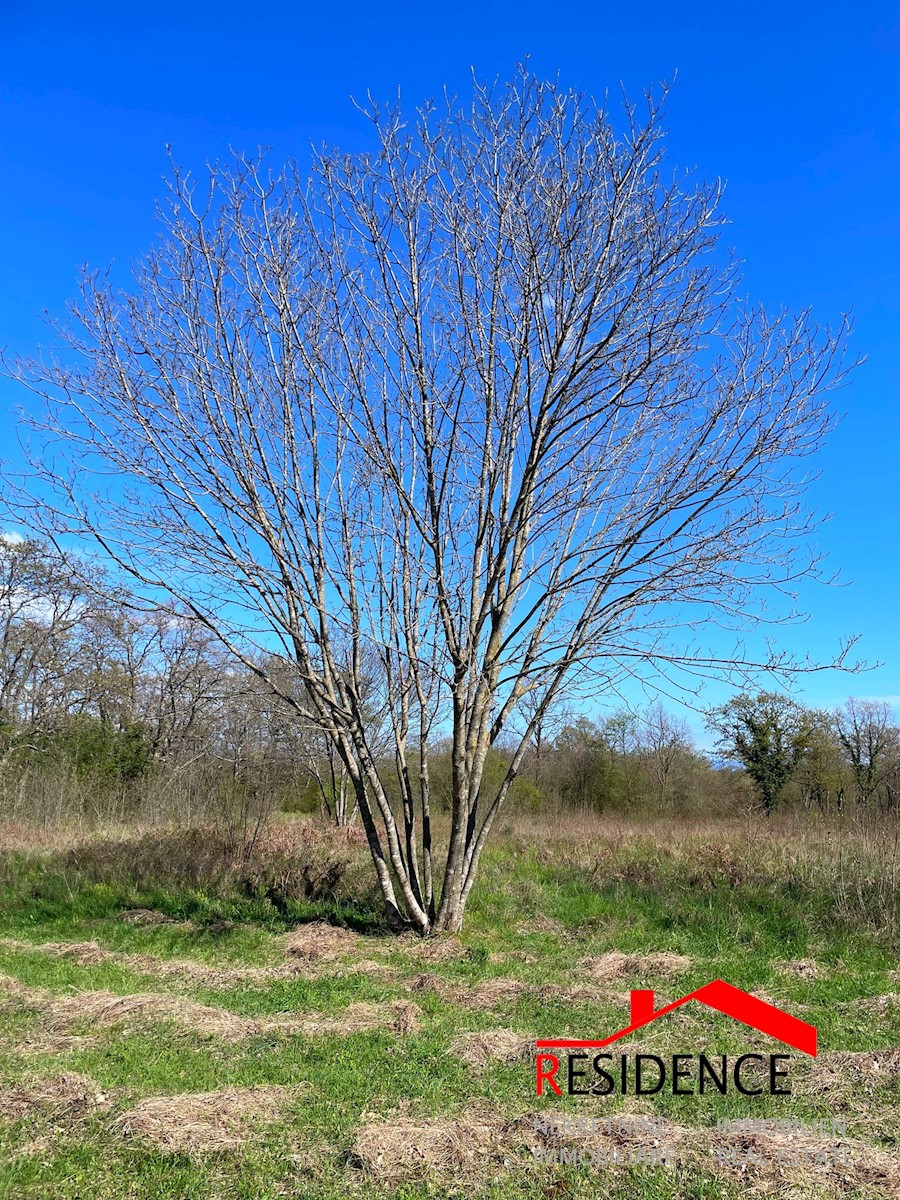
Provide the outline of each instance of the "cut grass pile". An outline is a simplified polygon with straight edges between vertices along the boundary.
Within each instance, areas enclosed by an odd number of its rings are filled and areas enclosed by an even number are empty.
[[[342,912],[353,926],[334,924],[334,901],[309,906],[305,923],[256,903],[217,900],[165,880],[123,879],[124,852],[115,851],[115,878],[107,884],[89,846],[65,841],[63,864],[51,851],[30,857],[20,830],[5,863],[0,932],[0,1196],[41,1200],[197,1197],[407,1200],[461,1196],[498,1200],[589,1195],[621,1200],[722,1200],[779,1195],[795,1200],[900,1198],[900,1012],[892,986],[900,976],[899,950],[873,923],[837,909],[816,843],[775,827],[761,846],[725,824],[672,835],[672,830],[579,828],[569,837],[511,827],[492,849],[463,934],[429,941],[385,935],[365,913]],[[718,977],[781,1005],[819,1027],[820,1057],[792,1059],[790,1097],[626,1095],[539,1099],[534,1094],[535,1040],[550,1037],[602,1037],[626,1024],[632,987],[653,988],[658,1006]],[[616,1053],[770,1053],[786,1049],[697,1005],[687,1005],[613,1048]],[[717,1119],[747,1117],[846,1121],[846,1135],[717,1132]],[[545,1129],[547,1115],[654,1116],[665,1131],[628,1126],[585,1137]],[[717,839],[729,847],[718,865],[704,848]],[[664,1142],[675,1158],[669,1166],[654,1161]],[[72,860],[91,865],[84,875],[70,872]]]

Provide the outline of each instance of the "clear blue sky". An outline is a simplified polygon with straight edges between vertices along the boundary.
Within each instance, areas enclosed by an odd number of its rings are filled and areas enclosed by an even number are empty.
[[[847,415],[819,463],[823,476],[814,493],[818,507],[836,514],[817,539],[848,584],[839,590],[807,589],[808,624],[781,631],[782,644],[827,658],[842,634],[862,634],[861,653],[885,666],[857,679],[828,673],[808,678],[801,693],[810,703],[833,704],[849,694],[900,698],[900,592],[898,469],[900,374],[900,12],[891,3],[710,5],[572,3],[427,5],[347,3],[325,9],[273,0],[261,7],[227,0],[134,5],[0,0],[0,345],[25,352],[44,336],[41,310],[58,313],[74,291],[78,264],[127,264],[153,237],[153,199],[160,194],[167,142],[181,164],[196,166],[228,149],[272,145],[277,156],[303,155],[310,139],[359,149],[367,132],[349,97],[402,95],[410,105],[448,85],[464,92],[472,66],[481,77],[507,76],[525,53],[539,74],[561,73],[563,83],[597,94],[623,83],[630,92],[678,73],[669,108],[673,160],[727,180],[728,239],[744,259],[747,292],[773,306],[810,306],[823,322],[856,311],[855,348],[869,360],[836,402]],[[7,444],[16,392],[3,382],[0,393]]]

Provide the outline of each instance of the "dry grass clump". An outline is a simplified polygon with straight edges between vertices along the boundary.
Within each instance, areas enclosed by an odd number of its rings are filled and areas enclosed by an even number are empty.
[[[371,1119],[357,1131],[351,1162],[378,1180],[393,1183],[419,1179],[432,1174],[483,1181],[492,1159],[500,1166],[508,1161],[503,1135],[503,1123],[491,1114],[470,1114],[458,1119],[397,1117]]]
[[[127,924],[142,927],[150,927],[165,924],[193,924],[189,922],[180,922],[164,913],[146,908],[138,908],[121,911],[118,915],[118,919]]]
[[[437,963],[454,960],[464,956],[467,951],[458,936],[452,934],[423,938],[413,933],[404,933],[393,941],[393,946],[411,952],[415,958],[430,963]]]
[[[867,1014],[882,1016],[900,1007],[900,994],[891,992],[885,994],[862,998],[854,1002],[854,1007],[858,1010]]]
[[[422,1119],[404,1115],[365,1119],[355,1141],[352,1163],[380,1181],[393,1185],[432,1176],[475,1182],[505,1169],[526,1169],[530,1162],[528,1146],[621,1149],[670,1148],[678,1161],[742,1183],[742,1195],[767,1196],[799,1185],[814,1189],[818,1196],[839,1197],[856,1188],[866,1196],[900,1197],[900,1162],[887,1153],[858,1140],[839,1141],[801,1135],[788,1136],[774,1132],[720,1134],[710,1129],[666,1123],[662,1129],[636,1124],[595,1133],[536,1132],[532,1114],[507,1122],[493,1113],[474,1112],[455,1119]],[[843,1156],[845,1160],[835,1168],[831,1162]]]
[[[72,959],[80,965],[91,966],[114,960],[117,956],[114,952],[107,950],[94,941],[80,942],[64,942],[34,943],[12,939],[2,939],[2,947],[10,949],[44,953],[51,957]]]
[[[518,979],[505,977],[496,977],[481,981],[468,989],[463,989],[463,998],[458,1002],[480,1008],[492,1008],[517,998],[529,989],[529,985]]]
[[[296,1089],[272,1086],[247,1088],[234,1088],[214,1092],[152,1097],[142,1101],[116,1120],[114,1127],[120,1134],[148,1141],[165,1152],[197,1155],[240,1148],[252,1132],[253,1125],[267,1118],[278,1119],[282,1111],[296,1093]]]
[[[449,1048],[449,1053],[460,1058],[471,1066],[481,1068],[495,1062],[500,1062],[509,1064],[532,1060],[536,1053],[535,1039],[509,1029],[501,1028],[497,1029],[463,1033],[453,1040]]]
[[[798,978],[813,980],[820,978],[823,972],[821,965],[812,959],[793,959],[795,960],[776,961],[771,964],[780,973]]]
[[[804,1186],[820,1196],[839,1197],[856,1188],[868,1196],[900,1197],[900,1162],[883,1151],[857,1140],[836,1140],[800,1134],[787,1135],[776,1132],[732,1132],[721,1134],[708,1129],[685,1126],[667,1122],[662,1130],[643,1129],[640,1124],[625,1126],[608,1134],[552,1135],[531,1138],[547,1145],[559,1145],[577,1143],[634,1149],[664,1146],[673,1150],[679,1162],[690,1163],[727,1179],[741,1179],[744,1196],[770,1196],[792,1185]]]
[[[894,1047],[858,1052],[830,1051],[820,1055],[814,1060],[804,1061],[800,1067],[794,1089],[800,1095],[827,1095],[844,1100],[862,1099],[886,1081],[900,1076],[900,1047]]]
[[[529,989],[530,985],[518,979],[503,977],[490,978],[469,986],[450,983],[433,973],[425,972],[408,981],[406,985],[407,989],[414,992],[423,991],[433,992],[446,1002],[462,1006],[483,1009],[492,1008],[516,998]]]
[[[522,934],[545,933],[552,934],[562,940],[569,940],[572,932],[560,921],[543,913],[539,912],[528,921],[517,926],[517,931]]]
[[[141,993],[122,996],[103,991],[90,991],[56,999],[50,1002],[47,1011],[48,1025],[63,1029],[87,1020],[94,1025],[108,1026],[139,1021],[168,1021],[185,1027],[201,1034],[218,1036],[228,1040],[239,1040],[260,1031],[261,1022],[252,1021],[223,1009],[205,1005],[182,997],[153,993]]]
[[[4,997],[29,1001],[45,994],[39,989],[33,988],[23,983],[14,977],[0,971],[0,1000]]]
[[[24,1007],[39,1010],[43,1010],[52,999],[52,993],[44,989],[30,986],[13,977],[0,972],[0,1013],[6,1010],[15,1011]]]
[[[110,1103],[109,1094],[101,1090],[96,1082],[85,1076],[74,1072],[67,1072],[47,1077],[38,1077],[0,1090],[0,1117],[8,1121],[18,1121],[37,1112],[49,1120],[71,1123],[83,1119],[88,1113],[108,1108]]]
[[[673,976],[683,974],[691,968],[693,960],[688,956],[668,952],[639,954],[628,954],[617,951],[610,951],[600,955],[581,959],[578,964],[593,978],[599,980],[619,980],[658,975]]]
[[[431,972],[423,972],[406,982],[406,989],[413,992],[429,991],[437,995],[445,1002],[469,1008],[490,1009],[503,1006],[527,993],[532,993],[546,1000],[560,1000],[570,1005],[587,1004],[613,1005],[627,1009],[631,998],[626,992],[584,984],[530,984],[518,979],[500,976],[481,981],[470,986],[451,983]],[[656,1003],[659,1007],[667,1002],[661,996]]]
[[[202,1004],[183,997],[153,993],[119,996],[100,990],[52,1000],[47,1005],[47,1021],[50,1028],[64,1029],[84,1021],[100,1026],[161,1021],[171,1022],[191,1032],[232,1041],[273,1033],[310,1036],[344,1036],[361,1031],[383,1029],[399,1034],[414,1033],[420,1026],[422,1014],[418,1006],[404,999],[385,1004],[353,1004],[335,1016],[314,1013],[297,1016],[248,1018],[224,1009]]]
[[[361,960],[337,964],[337,960],[327,957],[317,960],[301,957],[293,957],[282,963],[259,967],[239,966],[217,967],[191,959],[167,959],[148,953],[129,954],[106,949],[95,942],[65,942],[34,943],[12,939],[0,939],[0,946],[13,950],[44,953],[52,957],[70,959],[83,966],[92,966],[111,962],[157,979],[171,979],[210,989],[231,988],[237,983],[265,984],[273,981],[317,977],[337,971],[390,977],[391,973],[385,965],[371,960]]]
[[[722,1134],[718,1140],[721,1146],[736,1149],[736,1160],[709,1158],[715,1172],[723,1177],[741,1180],[747,1196],[769,1196],[791,1184],[804,1187],[804,1194],[834,1197],[841,1197],[854,1190],[868,1197],[900,1197],[900,1162],[885,1152],[855,1139],[837,1140],[799,1134],[790,1136],[773,1132]]]
[[[571,1005],[583,1005],[587,1004],[613,1006],[624,1009],[624,1014],[628,1014],[630,1002],[630,993],[618,990],[586,984],[567,985],[563,984],[547,984],[538,988],[541,998],[559,1000]],[[657,994],[655,1002],[657,1008],[663,1007],[669,1002],[667,998]]]
[[[346,962],[329,959],[311,960],[302,958],[268,966],[251,967],[245,966],[218,967],[188,959],[164,959],[148,954],[114,956],[119,963],[132,969],[158,978],[178,980],[209,989],[229,989],[238,983],[261,984],[282,980],[319,978],[328,975],[354,973],[391,978],[391,973],[387,967],[371,960],[357,960]]]
[[[281,939],[282,947],[287,954],[311,961],[322,960],[326,961],[339,958],[353,952],[358,947],[359,935],[348,929],[321,922],[316,922],[298,927]]]
[[[311,1015],[285,1024],[293,1031],[308,1036],[345,1036],[356,1032],[383,1029],[402,1035],[414,1033],[420,1029],[423,1016],[422,1010],[411,1001],[397,1000],[386,1004],[355,1003],[350,1005],[337,1016]]]

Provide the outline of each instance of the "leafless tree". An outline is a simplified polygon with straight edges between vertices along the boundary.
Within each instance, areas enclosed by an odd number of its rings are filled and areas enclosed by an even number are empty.
[[[13,539],[7,535],[0,537],[0,720],[10,728],[33,738],[47,731],[62,712],[68,712],[84,704],[89,682],[85,668],[84,631],[97,614],[91,594],[64,559],[35,539]]]
[[[283,659],[305,683],[301,695],[282,688],[283,699],[330,738],[349,776],[388,911],[421,932],[459,928],[487,838],[545,711],[574,683],[604,690],[640,670],[738,673],[755,664],[706,650],[695,632],[709,619],[741,629],[765,616],[759,598],[819,569],[802,551],[808,529],[798,463],[817,449],[832,422],[825,392],[841,379],[844,333],[821,333],[805,315],[772,315],[739,300],[737,271],[717,253],[720,193],[665,166],[660,100],[625,106],[621,117],[522,70],[508,87],[475,86],[471,104],[427,104],[410,123],[396,107],[369,106],[373,149],[360,157],[321,151],[308,177],[295,164],[273,174],[258,158],[212,167],[204,184],[174,168],[162,240],[139,267],[131,293],[117,292],[102,275],[87,276],[61,359],[14,366],[15,374],[48,401],[32,442],[42,518],[52,529],[88,535],[147,592],[166,591],[278,691],[279,673],[260,664]],[[433,851],[427,747],[433,730],[451,739],[452,798],[446,859]],[[537,693],[500,785],[486,794],[482,775],[489,749],[510,727],[522,695]],[[389,757],[374,748],[363,695],[374,658],[392,745]],[[809,665],[773,652],[756,664],[784,675]]]
[[[851,698],[844,705],[834,711],[834,722],[836,731],[853,776],[858,802],[865,805],[870,803],[887,773],[885,769],[898,745],[898,733],[890,707],[884,702]]]
[[[646,763],[655,787],[658,802],[664,806],[669,798],[671,776],[676,766],[692,748],[690,732],[685,722],[673,716],[657,701],[642,712],[639,719],[637,736],[640,752]]]

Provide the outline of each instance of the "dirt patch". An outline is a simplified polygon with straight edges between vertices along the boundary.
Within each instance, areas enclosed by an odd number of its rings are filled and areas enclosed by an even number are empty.
[[[64,1121],[68,1124],[84,1119],[90,1112],[106,1110],[110,1104],[109,1094],[101,1090],[94,1080],[73,1072],[69,1072],[47,1077],[40,1077],[0,1090],[0,1117],[10,1121],[18,1121],[35,1113],[54,1121]]]
[[[693,960],[688,956],[665,952],[642,954],[628,954],[617,951],[610,951],[598,956],[589,957],[579,960],[579,966],[593,978],[599,980],[613,981],[650,976],[674,976],[683,974],[691,968]]]
[[[113,1127],[122,1135],[148,1141],[165,1152],[197,1155],[240,1148],[251,1134],[254,1125],[266,1119],[277,1118],[296,1093],[296,1088],[269,1087],[237,1088],[211,1092],[147,1098],[118,1118]]]
[[[512,1030],[502,1028],[461,1034],[450,1044],[449,1053],[460,1058],[471,1066],[482,1068],[492,1063],[499,1062],[508,1064],[532,1060],[536,1053],[535,1039]]]

